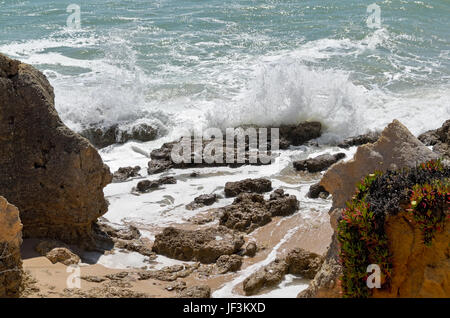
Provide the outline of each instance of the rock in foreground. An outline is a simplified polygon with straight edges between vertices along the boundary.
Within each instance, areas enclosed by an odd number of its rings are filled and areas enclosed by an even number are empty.
[[[216,262],[219,257],[223,255],[230,255],[239,252],[241,248],[244,244],[244,240],[242,236],[237,234],[223,226],[218,227],[196,230],[195,231],[178,229],[171,227],[165,228],[162,233],[156,235],[153,247],[153,252],[172,258],[184,261],[190,261],[192,260],[207,264]]]
[[[90,240],[92,223],[108,210],[102,189],[111,181],[111,174],[94,147],[84,138],[73,132],[62,123],[54,106],[54,96],[53,89],[44,75],[33,67],[0,54],[0,136],[0,193],[11,203],[19,208],[23,225],[23,236],[28,237],[39,237],[56,238],[69,242],[86,243]]]
[[[7,297],[15,297],[19,296],[22,283],[22,278],[23,274],[22,269],[22,261],[20,252],[20,248],[22,241],[22,224],[19,217],[19,212],[17,208],[6,201],[6,199],[0,196],[0,298]]]

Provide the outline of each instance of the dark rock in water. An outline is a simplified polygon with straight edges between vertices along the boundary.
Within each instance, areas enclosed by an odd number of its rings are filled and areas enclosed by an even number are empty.
[[[320,197],[325,199],[326,198],[330,195],[329,194],[325,189],[324,187],[320,185],[320,182],[310,186],[309,191],[307,194],[307,197],[312,198],[316,198]]]
[[[319,138],[321,135],[321,122],[304,122],[297,125],[291,125],[281,126],[279,131],[280,143],[280,149],[286,149],[288,145],[298,146],[303,144],[313,139]]]
[[[276,189],[270,196],[270,200],[266,201],[266,205],[272,217],[275,216],[287,216],[292,214],[296,212],[299,208],[299,202],[296,197],[296,196],[283,193],[285,191],[281,189]]]
[[[98,148],[103,148],[116,143],[125,143],[131,140],[143,141],[144,142],[154,140],[157,136],[157,129],[149,125],[144,123],[140,123],[133,126],[129,130],[120,128],[118,124],[116,124],[106,127],[93,126],[88,128],[84,129],[80,134],[89,140],[92,144]]]
[[[0,193],[11,203],[19,208],[21,220],[24,226],[22,234],[26,237],[51,237],[70,243],[79,243],[85,245],[92,243],[92,223],[107,211],[107,202],[104,197],[103,189],[112,179],[111,173],[96,150],[88,141],[65,126],[60,119],[54,105],[54,94],[53,89],[44,75],[33,67],[0,55],[0,137]]]
[[[307,171],[312,173],[321,171],[325,170],[333,164],[337,162],[345,157],[345,153],[339,153],[334,155],[326,154],[320,155],[314,158],[310,158],[305,160],[295,161],[293,163],[294,168],[298,171]]]
[[[235,233],[231,230],[222,226],[215,228],[209,228],[197,230],[184,230],[171,227],[165,228],[162,233],[156,235],[153,247],[153,251],[158,254],[184,261],[190,261],[192,260],[207,264],[213,263],[222,255],[227,255],[236,254],[244,244],[244,240],[242,236]]]
[[[176,184],[177,180],[173,177],[163,177],[157,180],[144,180],[137,183],[136,190],[141,193],[145,193],[153,189],[158,189],[161,185],[166,184]]]
[[[264,198],[262,195],[253,193],[241,193],[234,201],[232,204],[221,208],[222,214],[220,218],[220,224],[234,230],[250,233],[255,229],[264,225],[271,221],[271,214],[266,206]]]
[[[192,210],[204,207],[205,206],[209,206],[213,204],[217,201],[217,195],[215,194],[204,194],[195,198],[194,201],[186,205],[186,209],[191,210]]]
[[[133,167],[129,166],[130,167],[122,167],[117,170],[113,175],[113,182],[122,182],[127,180],[127,179],[140,176],[139,172],[141,168],[138,166]]]
[[[234,255],[223,255],[218,258],[216,262],[217,272],[220,274],[224,274],[228,272],[234,272],[238,271],[241,267],[242,263],[242,257],[238,255],[232,254]]]
[[[258,270],[252,274],[243,281],[243,287],[244,291],[247,296],[253,295],[258,293],[261,289],[275,286],[279,284],[283,279],[283,278],[288,271],[288,264],[284,260],[280,259],[275,259],[274,261]]]
[[[342,143],[338,144],[338,147],[343,148],[348,148],[352,146],[358,146],[369,143],[373,143],[377,141],[379,138],[381,134],[380,132],[369,132],[369,133],[361,135],[355,137],[351,137],[344,140]]]
[[[299,209],[299,203],[295,196],[284,194],[284,190],[278,189],[272,194],[270,199],[266,201],[262,195],[254,193],[242,193],[234,200],[232,204],[224,207],[220,209],[221,213],[220,224],[232,229],[248,233],[270,222],[273,216],[284,216],[292,214]]]
[[[211,296],[211,290],[209,286],[205,285],[200,285],[202,286],[194,286],[183,289],[178,295],[178,298],[210,298]]]
[[[149,175],[160,173],[165,171],[173,167],[173,163],[171,161],[163,160],[151,160],[153,161],[149,161],[147,170]]]
[[[309,279],[313,279],[319,270],[324,260],[323,257],[315,253],[309,252],[303,249],[299,248],[295,248],[289,252],[285,260],[288,265],[288,273],[290,274],[299,275],[304,278]]]
[[[421,142],[428,146],[433,146],[433,151],[441,155],[446,159],[450,159],[450,120],[447,120],[441,127],[435,130],[431,130],[420,135],[418,138]]]
[[[234,197],[240,194],[245,192],[250,193],[262,193],[267,192],[272,190],[272,184],[269,179],[261,178],[256,179],[245,179],[240,181],[234,182],[227,182],[224,189],[226,197]]]

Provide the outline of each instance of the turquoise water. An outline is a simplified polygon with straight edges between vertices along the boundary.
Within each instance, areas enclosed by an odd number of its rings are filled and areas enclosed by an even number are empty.
[[[162,134],[184,127],[203,125],[224,127],[247,123],[264,124],[294,123],[303,120],[321,120],[330,138],[339,138],[383,126],[394,118],[401,119],[415,134],[436,127],[450,116],[450,0],[422,1],[379,1],[381,24],[379,28],[369,28],[366,22],[369,15],[366,8],[375,1],[342,0],[338,1],[281,1],[257,0],[253,1],[179,0],[145,1],[141,0],[79,1],[24,1],[2,0],[0,4],[0,52],[34,65],[45,73],[55,88],[57,108],[65,123],[77,130],[90,123],[100,123],[146,121],[159,126]],[[74,30],[66,27],[67,6],[74,3],[81,7],[81,30]]]

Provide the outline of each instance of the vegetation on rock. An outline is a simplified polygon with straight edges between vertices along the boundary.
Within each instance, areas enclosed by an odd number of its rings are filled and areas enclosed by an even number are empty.
[[[375,263],[380,266],[382,277],[382,288],[388,288],[392,273],[391,257],[388,246],[388,241],[384,227],[385,220],[387,215],[395,215],[401,211],[406,211],[408,219],[422,230],[423,238],[423,243],[430,247],[436,231],[442,231],[446,220],[449,216],[450,196],[450,167],[443,166],[440,160],[423,163],[414,169],[404,169],[396,171],[376,172],[365,177],[357,186],[357,190],[351,201],[347,202],[347,208],[343,210],[338,226],[338,240],[340,244],[340,259],[343,270],[341,284],[344,297],[368,297],[372,293],[365,283],[368,277],[367,266]]]

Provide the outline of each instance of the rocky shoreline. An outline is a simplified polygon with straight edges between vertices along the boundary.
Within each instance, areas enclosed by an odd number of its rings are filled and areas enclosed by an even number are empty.
[[[373,132],[345,140],[337,146],[343,150],[359,146],[352,160],[343,153],[328,153],[292,162],[293,173],[314,176],[324,173],[319,182],[312,185],[304,197],[291,194],[289,190],[272,186],[276,178],[244,178],[219,184],[220,193],[205,193],[191,198],[191,203],[185,205],[186,211],[201,211],[186,222],[160,228],[154,237],[145,236],[138,227],[132,224],[113,225],[102,217],[109,208],[103,189],[112,182],[118,186],[131,180],[138,181],[129,194],[152,197],[152,192],[175,186],[181,177],[163,175],[174,170],[250,166],[270,165],[270,163],[250,162],[248,142],[245,151],[245,163],[238,164],[174,163],[170,155],[171,151],[180,141],[168,142],[150,152],[146,177],[139,166],[122,167],[112,174],[93,145],[99,148],[132,140],[148,141],[157,138],[157,130],[145,124],[134,126],[124,133],[115,126],[105,129],[90,127],[79,135],[65,126],[55,110],[53,89],[43,74],[32,67],[0,54],[0,109],[2,158],[0,185],[0,253],[0,297],[210,297],[229,286],[238,295],[258,295],[279,285],[288,274],[310,284],[300,292],[298,297],[343,297],[339,278],[343,273],[337,236],[338,224],[347,201],[351,199],[360,180],[376,171],[383,172],[402,169],[442,157],[444,166],[449,164],[450,119],[434,131],[429,131],[416,138],[396,119],[381,132]],[[445,225],[442,235],[436,236],[435,253],[418,253],[425,264],[410,264],[407,257],[395,258],[394,285],[400,293],[381,291],[374,296],[389,297],[450,297],[450,283],[448,266],[449,226]],[[319,122],[305,122],[280,128],[280,151],[314,144],[323,129]],[[137,269],[109,269],[87,259],[93,252],[98,257],[117,254],[139,255],[150,265]],[[328,201],[331,194],[330,222],[323,222],[315,228],[307,225],[302,205],[306,198]],[[67,274],[63,272],[68,266],[83,264],[82,289],[66,287]],[[406,226],[393,217],[388,224],[389,240],[400,240],[398,232]],[[412,266],[417,269],[412,276],[421,278],[424,283],[411,287],[403,272]],[[33,268],[35,262],[45,266],[58,282],[51,282],[42,278],[42,272]],[[154,267],[160,257],[171,259],[176,264]],[[189,174],[201,184],[202,171]],[[433,266],[439,275],[431,275],[426,269]],[[392,242],[391,251],[398,251],[396,243]],[[414,250],[420,251],[421,245],[415,245]],[[21,252],[22,234],[25,240]]]

